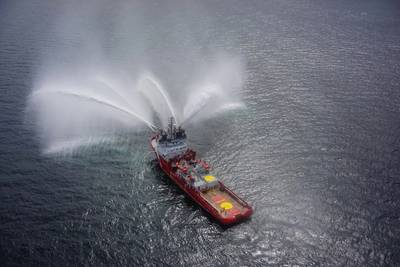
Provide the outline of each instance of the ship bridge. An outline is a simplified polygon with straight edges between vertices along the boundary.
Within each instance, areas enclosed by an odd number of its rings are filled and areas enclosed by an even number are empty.
[[[186,142],[186,135],[185,130],[180,127],[177,127],[173,124],[172,117],[169,124],[167,130],[160,130],[159,134],[158,134],[156,150],[159,155],[167,159],[171,159],[180,156],[184,155],[188,149]]]
[[[171,159],[184,154],[188,149],[187,143],[182,140],[178,140],[180,141],[172,141],[163,143],[159,142],[156,148],[158,154],[164,157],[164,158]]]

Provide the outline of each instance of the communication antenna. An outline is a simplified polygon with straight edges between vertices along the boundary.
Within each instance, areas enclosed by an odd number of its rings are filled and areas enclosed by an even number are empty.
[[[172,140],[173,138],[173,126],[174,126],[173,122],[174,118],[172,117],[170,117],[169,120],[168,129],[168,133],[171,138]]]

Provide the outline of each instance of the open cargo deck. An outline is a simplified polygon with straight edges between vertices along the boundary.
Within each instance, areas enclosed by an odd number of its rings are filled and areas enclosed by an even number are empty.
[[[245,213],[246,209],[245,207],[229,194],[225,191],[222,191],[220,188],[216,189],[214,188],[200,193],[202,197],[208,201],[216,210],[218,210],[222,217],[226,217],[237,216],[241,214]]]

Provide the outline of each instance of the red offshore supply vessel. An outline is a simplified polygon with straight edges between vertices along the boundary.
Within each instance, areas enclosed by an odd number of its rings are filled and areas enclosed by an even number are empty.
[[[221,224],[226,225],[234,224],[250,217],[253,211],[251,207],[243,200],[230,190],[211,173],[209,164],[202,160],[196,158],[196,152],[189,148],[186,143],[186,132],[180,127],[176,127],[171,119],[167,130],[161,130],[150,138],[150,143],[152,148],[155,153],[161,169],[190,197]]]

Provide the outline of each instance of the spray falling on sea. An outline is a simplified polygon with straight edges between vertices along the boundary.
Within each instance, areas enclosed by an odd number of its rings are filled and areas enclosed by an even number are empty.
[[[163,44],[170,47],[161,54],[153,55],[149,48],[159,44],[159,36],[163,32],[152,29],[140,20],[142,12],[155,12],[147,6],[142,7],[137,3],[123,3],[114,11],[116,15],[110,18],[107,25],[102,25],[100,17],[105,7],[90,1],[80,8],[78,14],[73,12],[77,7],[73,4],[64,4],[65,14],[56,20],[54,31],[58,37],[51,53],[45,53],[37,70],[33,91],[28,100],[28,114],[34,122],[45,152],[51,153],[64,151],[103,142],[111,142],[118,133],[145,130],[146,126],[152,130],[165,126],[168,117],[173,117],[178,125],[195,123],[219,115],[224,112],[244,107],[240,91],[244,82],[244,63],[241,57],[218,50],[204,49],[208,46],[189,41],[194,33],[189,25],[178,34],[166,39]],[[163,14],[152,15],[156,16],[152,27],[163,29]],[[106,35],[102,27],[113,27],[113,35]],[[178,59],[172,62],[165,61],[161,57],[172,57]],[[138,7],[142,11],[125,12],[126,8],[133,10]],[[68,45],[68,39],[74,37],[76,43]],[[172,26],[182,27],[179,20]],[[111,38],[113,42],[113,48],[108,47]]]

